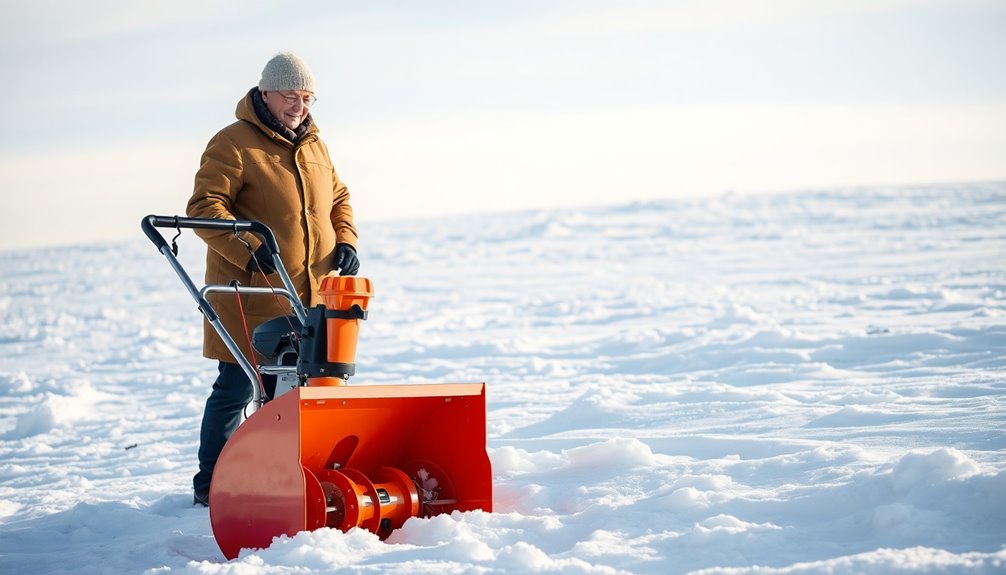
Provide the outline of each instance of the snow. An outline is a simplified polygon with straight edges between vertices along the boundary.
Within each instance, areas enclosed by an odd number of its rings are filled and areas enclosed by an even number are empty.
[[[215,544],[206,510],[190,505],[199,421],[216,366],[202,357],[199,312],[165,261],[138,231],[133,242],[0,251],[0,573],[288,574],[337,573],[578,573],[701,574],[1004,573],[1006,565],[1006,183],[806,191],[798,193],[620,204],[616,206],[361,224],[363,270],[378,291],[360,336],[356,384],[487,381],[487,447],[493,466],[494,510],[411,519],[385,543],[366,531],[320,530],[285,538],[226,562]],[[180,257],[195,278],[202,278],[203,245],[190,232],[180,238]]]

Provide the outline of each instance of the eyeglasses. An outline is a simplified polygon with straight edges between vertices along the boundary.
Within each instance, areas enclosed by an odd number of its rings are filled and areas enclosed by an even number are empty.
[[[285,94],[281,92],[274,92],[279,95],[289,104],[294,105],[299,101],[306,107],[312,106],[317,100],[316,96],[310,95],[299,96],[295,94]]]

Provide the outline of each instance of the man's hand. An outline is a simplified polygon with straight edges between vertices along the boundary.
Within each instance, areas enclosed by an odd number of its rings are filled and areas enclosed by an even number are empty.
[[[272,255],[267,246],[263,243],[257,250],[246,266],[247,271],[254,272],[260,272],[266,275],[276,272],[273,262]]]
[[[335,256],[335,267],[339,269],[341,276],[352,276],[356,274],[360,266],[359,260],[353,247],[348,244],[338,244]]]

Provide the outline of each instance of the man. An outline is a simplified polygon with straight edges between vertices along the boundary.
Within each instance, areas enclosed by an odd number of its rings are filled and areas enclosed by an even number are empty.
[[[272,229],[279,245],[281,257],[303,304],[311,308],[321,302],[318,292],[321,277],[338,268],[341,275],[355,275],[360,265],[355,252],[358,240],[347,188],[336,174],[326,147],[309,112],[315,101],[315,78],[306,63],[294,54],[280,53],[264,66],[259,84],[250,90],[236,107],[237,121],[218,132],[208,143],[195,178],[194,190],[186,209],[189,217],[259,220]],[[206,404],[200,432],[199,469],[193,480],[194,504],[208,506],[212,471],[225,442],[239,424],[245,407],[252,397],[249,379],[208,322],[204,322],[204,356],[218,361],[219,373]],[[206,284],[227,284],[236,279],[243,286],[282,286],[266,247],[256,235],[197,229],[198,235],[207,243]],[[236,297],[217,294],[212,302],[225,326],[248,358],[252,358],[245,334],[266,320],[291,313],[285,299],[256,295]]]

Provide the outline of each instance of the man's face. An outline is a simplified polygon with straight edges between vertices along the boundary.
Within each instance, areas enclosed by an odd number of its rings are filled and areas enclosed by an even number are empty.
[[[308,114],[310,106],[315,100],[312,92],[299,90],[289,91],[263,91],[262,96],[270,112],[285,126],[294,131],[304,120]]]

